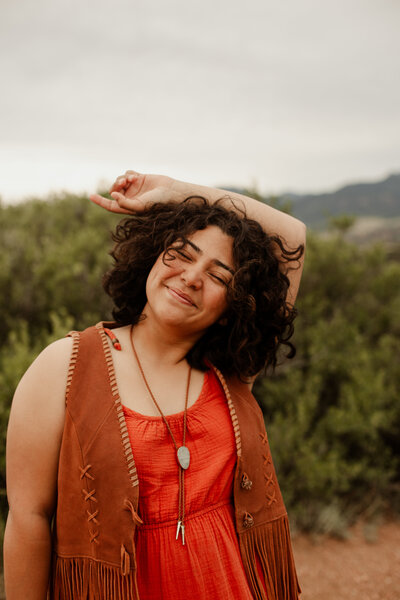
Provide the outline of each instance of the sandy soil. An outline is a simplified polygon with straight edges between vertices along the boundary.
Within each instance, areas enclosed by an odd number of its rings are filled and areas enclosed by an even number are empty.
[[[293,541],[296,564],[302,592],[301,600],[400,600],[400,523],[388,523],[375,530],[358,525],[349,532],[349,539],[342,541],[334,539],[325,539],[317,541],[305,536],[295,537]]]

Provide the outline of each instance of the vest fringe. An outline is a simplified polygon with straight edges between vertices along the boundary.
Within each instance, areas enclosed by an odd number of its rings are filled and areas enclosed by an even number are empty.
[[[47,600],[139,600],[139,596],[135,570],[130,570],[128,574],[123,575],[120,567],[108,565],[104,563],[87,558],[65,558],[54,556],[53,575]]]
[[[288,519],[286,515],[278,519],[260,526],[248,529],[240,534],[240,543],[244,567],[255,599],[260,600],[298,600],[301,590],[297,578],[291,546]],[[257,564],[261,567],[265,585],[260,580],[260,575]]]

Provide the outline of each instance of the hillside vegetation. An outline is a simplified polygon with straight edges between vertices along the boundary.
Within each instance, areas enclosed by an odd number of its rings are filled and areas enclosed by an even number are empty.
[[[389,219],[400,216],[400,174],[393,174],[381,181],[354,183],[340,188],[332,192],[326,193],[301,195],[288,193],[287,198],[292,204],[293,214],[310,226],[318,228],[326,227],[329,218],[345,213],[360,217],[371,216]]]
[[[327,238],[311,234],[308,240],[306,266],[298,302],[299,315],[295,337],[297,356],[278,367],[275,373],[257,380],[255,393],[264,411],[275,463],[293,526],[305,530],[341,533],[360,514],[371,518],[385,510],[399,510],[400,487],[399,474],[400,426],[400,270],[399,253],[388,253],[383,245],[360,247],[344,239],[344,234],[338,231]],[[1,515],[3,522],[6,514],[4,442],[11,399],[18,380],[42,347],[74,328],[80,329],[110,316],[110,303],[101,288],[101,276],[109,266],[110,230],[119,219],[88,203],[86,198],[69,195],[46,201],[31,201],[15,206],[0,206],[0,291],[0,433],[2,440],[0,461]]]

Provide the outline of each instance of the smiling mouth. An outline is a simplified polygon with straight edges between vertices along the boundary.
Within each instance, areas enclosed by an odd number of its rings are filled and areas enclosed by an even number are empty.
[[[173,288],[167,287],[168,290],[172,296],[184,304],[196,307],[197,309],[197,306],[189,296],[180,290]]]

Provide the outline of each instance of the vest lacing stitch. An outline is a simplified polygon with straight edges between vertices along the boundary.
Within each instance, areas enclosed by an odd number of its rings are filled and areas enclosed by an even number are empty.
[[[88,522],[93,521],[94,524],[98,525],[99,523],[99,522],[96,518],[99,512],[98,508],[97,510],[96,510],[92,513],[88,510],[86,511],[88,515]]]
[[[110,386],[115,405],[117,416],[119,423],[122,444],[127,462],[130,479],[133,487],[139,485],[135,462],[134,461],[130,442],[122,406],[119,395],[112,355],[112,352],[109,345],[104,327],[102,323],[98,323],[96,327],[100,334],[108,371]]]
[[[125,509],[130,510],[132,519],[135,525],[139,526],[143,524],[142,520],[137,513],[131,501],[127,498],[126,498],[124,502],[124,505]]]
[[[92,464],[91,466],[90,464],[83,468],[81,466],[80,469],[81,473],[80,478],[83,479],[83,477],[86,477],[91,480],[94,480],[94,477],[87,471],[91,468]]]
[[[217,376],[223,388],[226,397],[234,432],[237,454],[238,457],[241,457],[242,453],[241,440],[239,424],[238,419],[234,405],[228,386],[224,377],[219,369],[210,363],[208,363],[212,368]]]
[[[94,489],[89,492],[83,489],[82,490],[83,495],[84,493],[85,499],[84,497],[85,501],[86,501],[90,499],[94,501],[95,502],[97,502],[97,500],[94,496],[95,492],[95,489]]]
[[[264,470],[264,476],[266,488],[266,495],[268,506],[270,506],[277,501],[275,488],[275,484],[272,472],[268,473]],[[264,469],[272,465],[271,457],[269,453],[263,454],[264,462]],[[259,434],[263,444],[268,448],[268,441],[266,433],[261,433]]]
[[[65,398],[66,404],[68,401],[69,394],[70,388],[72,382],[74,371],[77,361],[80,339],[80,334],[75,331],[71,331],[68,335],[72,337],[73,341],[73,345],[69,367],[67,377],[66,390],[65,394]]]
[[[99,522],[96,517],[98,516],[100,510],[96,509],[93,511],[86,509],[87,516],[87,520],[89,524],[92,523],[99,526]],[[98,502],[95,496],[96,489],[94,488],[90,490],[81,489],[85,501],[92,501],[96,503]],[[89,464],[83,467],[80,467],[80,477],[81,481],[85,476],[89,480],[94,481],[94,477],[89,473],[89,469],[93,466]],[[97,537],[99,536],[99,531],[95,529],[96,530],[91,530],[89,526],[90,541],[99,544]]]

